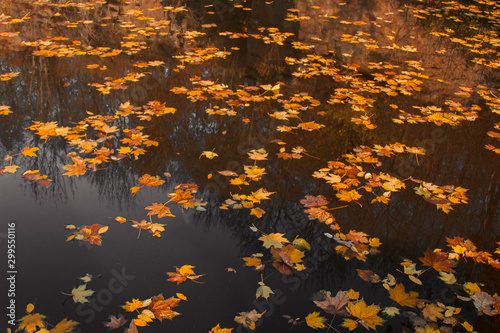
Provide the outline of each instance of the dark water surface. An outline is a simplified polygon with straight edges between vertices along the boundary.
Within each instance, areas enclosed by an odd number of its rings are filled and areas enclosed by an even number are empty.
[[[444,10],[438,13],[457,14],[463,22],[431,15],[425,20],[416,19],[414,11],[397,1],[353,1],[346,5],[329,2],[242,1],[248,11],[235,7],[233,1],[206,1],[138,1],[127,4],[94,4],[94,9],[50,6],[57,1],[36,3],[6,2],[0,9],[15,18],[30,14],[30,20],[1,27],[2,31],[21,31],[16,37],[0,37],[0,73],[19,72],[18,76],[0,83],[0,105],[8,105],[13,114],[0,115],[0,155],[20,153],[24,147],[38,147],[37,157],[13,156],[13,163],[21,167],[16,173],[0,175],[1,251],[5,253],[6,223],[16,223],[16,319],[23,317],[28,302],[53,325],[65,317],[80,322],[81,332],[101,332],[110,314],[126,313],[120,307],[134,298],[143,300],[162,293],[166,298],[182,292],[189,299],[175,309],[182,315],[138,330],[142,332],[206,332],[219,323],[240,333],[248,330],[232,320],[239,312],[254,310],[266,313],[257,325],[257,332],[313,331],[303,323],[295,328],[281,316],[302,317],[319,310],[309,298],[319,290],[358,290],[368,305],[394,306],[383,286],[363,282],[355,269],[371,269],[383,277],[390,272],[409,290],[419,291],[420,297],[463,308],[462,317],[483,333],[498,330],[498,317],[478,316],[473,304],[460,301],[432,270],[422,275],[423,287],[411,283],[401,271],[402,258],[410,259],[423,269],[419,259],[428,248],[449,251],[445,238],[461,237],[472,240],[479,250],[494,253],[500,238],[500,155],[484,147],[500,143],[487,132],[498,131],[500,104],[483,99],[478,91],[487,90],[498,96],[499,69],[471,62],[478,55],[448,38],[429,35],[429,31],[454,29],[456,38],[469,38],[483,32],[499,31],[496,21]],[[346,260],[334,250],[338,244],[323,234],[333,230],[316,220],[309,220],[300,201],[307,195],[323,195],[336,207],[345,206],[326,182],[311,175],[361,145],[370,146],[396,143],[425,148],[426,155],[408,154],[379,158],[383,166],[364,164],[366,172],[384,172],[402,180],[411,177],[442,186],[451,185],[467,188],[468,204],[455,205],[448,215],[413,192],[416,184],[406,180],[406,189],[392,194],[390,204],[370,203],[372,197],[349,203],[346,208],[331,211],[343,232],[362,231],[381,240],[380,254],[370,255],[366,261]],[[139,107],[156,100],[178,111],[145,122],[131,116],[110,122],[120,130],[144,126],[143,132],[159,143],[140,156],[106,163],[96,171],[89,170],[82,176],[64,176],[63,166],[72,163],[68,153],[78,151],[60,137],[41,138],[27,128],[35,122],[58,122],[59,126],[73,126],[90,114],[113,115],[125,101]],[[279,85],[283,100],[305,92],[321,104],[300,110],[300,122],[316,121],[326,127],[313,131],[295,130],[291,133],[276,131],[276,126],[298,124],[297,118],[284,121],[268,116],[284,107],[277,99],[231,107],[226,97],[193,101],[169,90],[175,87],[193,88],[194,76],[237,90],[242,86]],[[410,94],[359,93],[355,84],[325,74],[304,78],[293,74],[297,68],[286,64],[285,57],[303,58],[311,53],[334,61],[340,75],[359,77],[359,82],[376,82],[374,73],[411,71],[407,61],[419,61],[427,78]],[[286,277],[272,268],[264,270],[265,282],[276,294],[268,300],[254,298],[262,274],[244,266],[242,258],[265,250],[250,225],[266,233],[279,232],[292,241],[297,235],[312,244],[303,261],[307,269]],[[144,206],[169,200],[168,194],[180,183],[194,183],[200,187],[196,196],[208,202],[203,211],[171,205],[173,215],[156,221],[166,224],[161,238],[154,237],[146,230],[139,231],[113,220],[118,216],[139,221],[148,218]],[[148,48],[108,57],[87,54],[68,57],[32,55],[38,48],[20,44],[62,35],[88,46],[126,50],[120,43],[131,33]],[[396,124],[399,111],[391,106],[419,115],[414,106],[445,106],[450,99],[470,108],[480,105],[475,121],[461,120],[452,125],[436,122]],[[458,283],[480,282],[491,296],[500,291],[498,269],[463,258],[455,270]],[[269,160],[255,162],[267,172],[260,181],[238,187],[216,172],[228,169],[242,174],[244,166],[255,165],[246,153],[265,147]],[[261,218],[249,214],[250,209],[224,210],[218,208],[235,193],[248,194],[262,187],[275,194],[258,205],[266,212]],[[65,241],[71,233],[63,226],[95,224],[109,225],[101,246]],[[232,53],[225,58],[208,59],[199,64],[183,63],[172,56],[184,55],[193,47],[205,48],[209,45]],[[76,305],[65,297],[86,273],[102,276],[88,283],[88,288],[96,291],[91,304]],[[151,31],[165,33],[146,36],[126,26],[126,22],[147,26],[130,9],[142,10],[146,16],[170,21],[169,27]],[[339,87],[372,99],[364,112],[351,111],[352,100],[337,104],[328,104]],[[258,34],[260,26],[294,34],[281,44],[247,36],[232,39],[218,32]],[[118,89],[104,95],[91,85],[123,77],[133,72],[151,72],[135,82],[126,82],[127,89]],[[167,281],[166,273],[189,263],[202,278],[178,285]],[[143,174],[160,175],[166,184],[152,188],[144,187],[134,196],[129,192]],[[412,327],[402,315],[389,320],[377,331],[398,332]],[[25,170],[38,170],[53,181],[48,188],[20,176]],[[344,34],[355,36],[360,30],[380,46],[379,50],[365,47],[366,42],[348,43]],[[289,152],[298,145],[308,152],[300,160],[278,158],[282,146]],[[235,116],[210,115],[205,111],[215,106],[235,109]],[[350,120],[364,114],[378,127],[370,130]],[[483,58],[493,63],[498,57],[497,44],[480,45],[494,49]],[[160,6],[186,6],[187,11],[146,10]],[[159,60],[164,65],[139,69],[132,64]],[[296,40],[315,47],[306,51],[291,47]],[[393,45],[417,47],[418,52],[389,49]],[[284,20],[289,14],[299,15],[293,8],[310,20]],[[400,67],[377,70],[370,63],[392,64]],[[474,91],[468,98],[455,94],[464,86]],[[203,36],[189,39],[184,33],[195,30],[207,33]],[[74,28],[66,26],[78,20],[93,21]],[[212,150],[220,156],[210,159],[199,155]],[[118,137],[110,140],[109,149],[118,149]],[[342,332],[347,331],[336,318],[333,325]],[[107,67],[103,70],[86,68],[91,64]],[[274,95],[261,89],[262,96]],[[216,27],[199,26],[215,22]],[[459,324],[453,331],[463,331]],[[447,49],[442,55],[434,51]]]

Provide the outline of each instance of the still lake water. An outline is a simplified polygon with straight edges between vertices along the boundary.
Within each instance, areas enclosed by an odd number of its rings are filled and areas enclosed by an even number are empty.
[[[477,316],[474,306],[457,300],[432,271],[422,275],[423,286],[414,285],[398,271],[403,257],[418,263],[427,248],[448,250],[446,238],[467,237],[482,251],[494,252],[500,239],[500,155],[483,147],[500,144],[487,132],[494,132],[500,117],[479,91],[487,90],[498,96],[499,69],[478,64],[470,47],[429,32],[455,30],[453,37],[476,43],[477,35],[499,29],[496,21],[461,14],[461,22],[446,19],[454,10],[435,8],[424,21],[413,15],[425,15],[398,2],[354,1],[348,5],[325,1],[295,3],[254,1],[241,2],[246,11],[229,1],[180,2],[138,1],[128,4],[101,4],[57,7],[55,1],[28,3],[22,1],[0,5],[2,12],[25,21],[3,25],[2,29],[20,34],[0,37],[0,74],[19,72],[18,76],[0,83],[0,105],[10,106],[11,114],[0,115],[0,155],[20,153],[24,147],[38,147],[37,157],[13,156],[13,163],[21,168],[14,174],[0,175],[0,208],[2,216],[2,235],[6,235],[8,222],[16,222],[16,303],[18,320],[29,302],[53,324],[67,317],[80,323],[81,332],[102,332],[108,316],[125,312],[120,307],[135,298],[143,300],[161,293],[167,298],[181,292],[189,299],[176,309],[182,315],[138,330],[142,332],[206,332],[219,323],[238,332],[248,331],[233,320],[237,313],[254,309],[265,314],[257,326],[257,332],[313,331],[303,323],[294,328],[282,315],[301,318],[318,309],[311,300],[311,295],[319,290],[357,290],[369,305],[392,306],[385,289],[359,279],[356,269],[373,270],[383,277],[393,273],[406,288],[420,293],[420,297],[463,307],[463,317],[480,332],[491,332],[498,328],[498,317]],[[402,180],[411,177],[442,186],[451,185],[467,188],[468,204],[455,205],[448,215],[414,193],[415,183],[406,179],[406,189],[392,193],[388,206],[364,198],[332,213],[344,232],[358,230],[381,240],[380,254],[370,255],[366,261],[346,260],[334,250],[338,244],[323,234],[331,231],[325,224],[309,219],[300,201],[307,195],[322,195],[339,207],[344,206],[326,182],[311,175],[361,145],[370,146],[396,143],[425,148],[426,156],[410,154],[379,158],[383,166],[366,165],[366,171],[387,173]],[[78,177],[64,175],[63,165],[73,164],[67,154],[78,150],[61,137],[41,138],[28,128],[35,122],[58,122],[59,126],[73,126],[91,114],[114,115],[123,102],[141,107],[156,100],[177,111],[146,121],[130,116],[111,122],[121,131],[138,126],[159,145],[145,148],[145,154],[109,162]],[[241,258],[264,251],[258,235],[249,228],[253,224],[265,233],[283,233],[291,242],[297,235],[312,244],[303,261],[307,269],[290,277],[265,269],[266,283],[277,294],[268,301],[254,296],[262,275],[245,266]],[[147,218],[146,206],[169,199],[168,195],[180,183],[195,183],[200,187],[196,196],[208,202],[203,211],[171,205],[173,215],[157,221],[166,224],[161,238],[153,237],[146,229],[141,232],[114,220],[117,216],[139,221]],[[438,106],[446,110],[451,99],[469,109],[480,106],[476,116],[449,124],[438,121],[394,123],[403,110],[422,116],[413,106]],[[463,260],[455,269],[458,282],[481,282],[490,295],[500,291],[498,271],[490,266]],[[222,83],[234,92],[247,85],[261,90],[251,96],[279,96],[262,101],[236,101],[245,94],[213,95],[172,93],[174,86],[195,90],[200,79],[208,86]],[[234,193],[248,194],[261,188],[275,193],[257,205],[266,211],[259,219],[247,209],[219,209]],[[109,226],[101,246],[65,241],[70,234],[65,225],[83,226],[96,223]],[[269,117],[294,96],[299,100],[300,122],[315,122],[325,126],[314,131],[295,129],[290,133],[278,131],[276,127],[300,123],[289,111],[289,121]],[[266,169],[262,179],[247,185],[235,186],[216,171],[230,170],[238,173],[255,164]],[[86,273],[102,276],[88,283],[87,287],[95,291],[93,304],[76,305],[66,297]],[[299,76],[314,59],[297,66],[285,58],[301,59],[308,54],[336,62],[329,65],[334,74]],[[201,283],[187,281],[179,285],[167,281],[166,273],[186,264],[193,265]],[[134,197],[130,190],[143,174],[160,175],[165,185],[142,188]],[[53,181],[48,188],[20,177],[27,170],[38,170]],[[411,325],[402,315],[392,319],[377,330],[398,332]],[[229,53],[208,58],[188,53],[194,48],[214,47]],[[289,152],[297,145],[307,150],[301,159],[279,158],[280,147]],[[249,160],[247,152],[264,147],[269,154],[266,161]],[[351,89],[343,103],[330,103],[337,88]],[[493,64],[497,59],[497,44],[485,42],[493,51],[483,57]],[[215,115],[205,112],[216,107],[237,111],[234,115]],[[141,78],[105,84],[135,72],[148,72]],[[351,120],[363,116],[378,127],[371,129]],[[393,88],[397,95],[378,91],[376,85]],[[219,155],[211,160],[199,155],[212,150]],[[152,61],[162,61],[161,66],[132,66]],[[110,139],[107,148],[119,149],[119,140]],[[379,83],[376,73],[396,78]],[[347,332],[338,318],[333,327]],[[186,7],[181,12],[158,6]],[[302,50],[295,41],[313,46]],[[99,92],[96,82],[111,90]],[[43,39],[46,44],[23,44]],[[299,99],[307,95],[318,102]],[[120,49],[121,54],[102,55]],[[405,70],[408,77],[394,76]],[[455,93],[471,90],[469,96]],[[194,37],[196,30],[206,34]]]

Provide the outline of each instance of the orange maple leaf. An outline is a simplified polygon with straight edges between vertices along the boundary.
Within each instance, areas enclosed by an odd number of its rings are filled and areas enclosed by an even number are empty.
[[[19,320],[20,322],[18,329],[19,330],[25,329],[23,330],[26,332],[31,333],[35,332],[37,327],[43,328],[45,325],[44,320],[46,316],[38,313],[30,313],[23,317]]]
[[[424,266],[432,267],[439,272],[444,271],[450,273],[454,272],[452,268],[456,266],[457,262],[452,261],[448,259],[448,254],[440,251],[433,252],[429,247],[425,253],[424,252],[424,257],[418,259],[423,263]]]
[[[27,147],[24,147],[22,152],[21,153],[25,156],[37,157],[36,153],[34,153],[40,149],[37,147],[31,147],[25,146]]]
[[[148,174],[144,174],[146,175],[141,176],[138,181],[139,183],[149,187],[156,187],[162,185],[165,181],[162,180],[158,177],[160,176],[152,176]]]
[[[123,309],[128,312],[132,312],[142,307],[143,302],[142,302],[138,299],[133,299],[131,302],[127,301],[125,305],[122,306]]]

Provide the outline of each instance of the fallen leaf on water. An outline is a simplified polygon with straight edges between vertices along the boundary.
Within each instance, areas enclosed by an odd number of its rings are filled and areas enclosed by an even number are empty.
[[[195,275],[193,268],[195,268],[195,266],[189,265],[183,265],[182,267],[178,268],[176,268],[176,272],[167,272],[167,275],[171,277],[167,280],[173,282],[177,282],[177,284],[179,284],[189,279],[193,281],[203,276],[204,276],[204,274],[200,275]]]
[[[261,281],[260,283],[259,281],[259,286],[256,292],[256,298],[262,297],[266,299],[268,299],[269,296],[274,293],[271,288],[267,286]]]
[[[258,239],[263,242],[263,246],[267,248],[269,248],[272,246],[277,249],[282,248],[285,243],[289,243],[288,239],[284,238],[284,234],[278,233],[272,233],[267,235],[263,235]]]
[[[417,298],[420,295],[416,292],[411,291],[408,293],[406,293],[403,285],[401,284],[397,284],[394,288],[390,289],[389,290],[390,295],[389,297],[400,305],[403,306],[408,306],[413,308],[417,307],[416,306],[421,300]]]
[[[308,314],[305,319],[308,326],[316,330],[319,329],[324,328],[326,319],[323,317],[321,317],[319,312],[314,312],[309,314]]]
[[[359,323],[368,329],[369,328],[376,330],[376,326],[380,326],[383,324],[384,320],[377,315],[380,310],[379,306],[373,305],[367,306],[363,299],[355,303],[349,302],[348,307],[349,312],[352,316],[357,318],[360,320]]]
[[[264,313],[259,313],[255,310],[251,310],[250,312],[240,312],[239,315],[234,318],[234,321],[241,324],[245,327],[247,327],[251,329],[251,330],[255,330],[255,324],[261,317]]]
[[[86,288],[86,284],[84,284],[77,287],[72,290],[71,294],[67,294],[63,293],[65,295],[72,296],[74,302],[77,303],[86,303],[90,301],[86,298],[89,297],[95,292],[93,290],[87,289]]]

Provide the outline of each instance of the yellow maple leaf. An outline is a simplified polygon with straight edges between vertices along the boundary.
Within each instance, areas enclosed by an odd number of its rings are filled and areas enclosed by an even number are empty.
[[[51,333],[68,333],[73,332],[74,328],[80,323],[77,322],[72,320],[68,320],[65,318],[49,331]]]
[[[316,330],[325,327],[325,318],[320,316],[319,313],[320,312],[315,312],[308,314],[305,319],[308,326]]]
[[[283,237],[284,235],[285,234],[277,233],[272,233],[267,235],[263,235],[258,239],[264,242],[263,246],[269,249],[272,245],[274,248],[282,248],[284,243],[290,243],[287,239]]]
[[[356,290],[350,289],[346,294],[349,298],[351,300],[355,300],[359,298],[359,292],[354,291]]]
[[[276,192],[269,192],[266,190],[262,188],[254,192],[251,193],[253,198],[259,202],[261,201],[259,200],[267,200],[271,199],[268,197]]]
[[[355,303],[349,302],[348,307],[349,313],[354,317],[360,319],[359,323],[363,325],[366,329],[371,328],[375,330],[377,325],[382,325],[384,321],[382,318],[377,315],[380,310],[379,306],[373,305],[368,305],[362,300]]]
[[[148,174],[144,174],[146,175],[141,176],[138,180],[139,183],[145,185],[149,187],[156,187],[161,185],[165,183],[165,181],[160,179],[159,176],[152,176]]]
[[[130,189],[132,194],[134,195],[143,187],[135,186],[131,188]]]
[[[232,332],[232,328],[220,328],[220,325],[218,324],[210,330],[209,333],[230,333]]]

